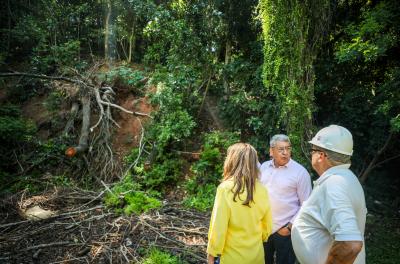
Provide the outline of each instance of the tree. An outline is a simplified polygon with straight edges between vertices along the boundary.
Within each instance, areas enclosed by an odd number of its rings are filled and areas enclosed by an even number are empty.
[[[108,0],[105,2],[106,8],[105,21],[104,38],[104,42],[105,58],[107,62],[111,62],[115,61],[117,57],[116,32],[116,23],[117,11],[114,2],[116,1]]]
[[[315,75],[313,67],[316,58],[330,22],[330,1],[318,1],[314,0],[300,1],[292,0],[288,1],[262,0],[260,6],[264,44],[264,62],[263,79],[265,87],[265,92],[276,97],[278,106],[278,121],[275,125],[278,130],[283,129],[290,137],[297,154],[297,158],[305,159],[299,155],[301,151],[298,146],[303,146],[305,139],[310,137],[312,130],[312,125],[314,106],[314,85]]]
[[[399,144],[397,140],[399,136],[400,92],[398,88],[400,81],[400,68],[398,51],[400,47],[399,37],[400,9],[396,1],[386,0],[374,4],[367,2],[362,4],[354,3],[350,7],[340,2],[335,15],[336,25],[332,30],[330,40],[325,44],[317,65],[316,100],[319,106],[317,113],[317,121],[322,124],[339,123],[349,128],[353,133],[355,141],[355,148],[354,167],[362,182],[366,181],[372,170],[389,161],[399,158],[398,152]]]

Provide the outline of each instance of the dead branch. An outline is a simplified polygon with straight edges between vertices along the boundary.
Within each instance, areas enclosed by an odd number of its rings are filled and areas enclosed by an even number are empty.
[[[100,205],[90,208],[82,210],[71,211],[67,213],[60,214],[56,216],[52,217],[53,218],[66,216],[70,216],[75,214],[79,214],[87,212],[96,210],[105,208],[102,206],[104,205]]]
[[[18,76],[35,78],[44,79],[56,80],[60,80],[68,82],[86,86],[93,87],[93,85],[85,83],[83,81],[66,77],[58,76],[51,76],[40,74],[35,74],[20,72],[12,72],[10,73],[0,73],[0,77],[11,77]]]
[[[198,228],[187,229],[183,228],[173,227],[167,227],[164,229],[168,230],[172,230],[181,231],[185,233],[192,233],[194,234],[205,235],[205,236],[209,233],[205,232],[202,232],[198,230]]]
[[[124,175],[127,175],[130,170],[137,165],[144,149],[145,145],[143,141],[144,137],[144,128],[140,120],[141,119],[138,119],[139,123],[141,126],[141,135],[139,143],[139,151],[138,155],[133,163],[128,166],[127,170],[126,170]]]
[[[126,113],[137,116],[140,116],[152,118],[150,115],[144,113],[138,112],[134,112],[126,109],[118,105],[105,101],[101,100],[101,99],[96,97],[96,98],[100,104],[101,104],[113,107],[114,108],[116,108]],[[112,89],[111,87],[106,86],[102,88],[110,89],[115,94]]]
[[[62,246],[76,246],[85,245],[81,243],[62,242],[53,242],[55,243],[46,244],[42,244],[26,248],[25,251],[33,250],[38,249],[49,247]]]
[[[100,110],[100,112],[99,119],[95,125],[90,128],[90,131],[93,132],[94,128],[96,128],[101,122],[103,118],[104,114],[104,110],[103,106],[101,102],[102,101],[100,96],[99,89],[94,89],[94,90],[96,101]]]
[[[361,183],[364,183],[371,171],[377,166],[376,164],[381,155],[386,151],[395,135],[394,132],[391,132],[386,140],[385,144],[377,151],[374,157],[365,170],[361,173],[360,180]]]

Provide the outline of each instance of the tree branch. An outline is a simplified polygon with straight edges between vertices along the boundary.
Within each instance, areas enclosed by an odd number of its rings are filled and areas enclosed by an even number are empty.
[[[61,80],[86,86],[93,87],[93,85],[89,84],[77,79],[67,78],[69,77],[55,76],[51,76],[40,74],[35,74],[20,72],[13,72],[9,73],[0,73],[0,78],[3,77],[11,77],[18,76],[35,78],[44,79],[57,80]]]
[[[376,154],[372,160],[369,164],[367,168],[361,173],[360,182],[363,183],[364,183],[370,173],[376,166],[376,164],[381,154],[388,148],[389,144],[394,136],[394,132],[391,132],[388,137],[385,143],[382,148],[379,149]]]

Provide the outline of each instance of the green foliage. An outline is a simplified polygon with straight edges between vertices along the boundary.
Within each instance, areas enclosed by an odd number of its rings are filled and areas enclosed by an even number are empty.
[[[393,131],[398,132],[400,132],[400,114],[398,114],[398,115],[394,117],[390,120],[391,126]]]
[[[193,128],[194,128],[195,124],[192,117],[184,110],[177,110],[171,113],[167,112],[160,117],[159,123],[155,124],[154,130],[159,131],[159,133],[157,136],[157,142],[162,146],[167,144],[170,140],[179,141],[188,137],[191,133]]]
[[[140,70],[136,70],[129,67],[125,65],[121,65],[113,68],[105,74],[101,75],[100,78],[108,83],[117,84],[120,86],[128,86],[130,91],[131,91],[138,95],[142,95],[143,93],[142,89],[143,84],[141,81],[144,77],[144,72]]]
[[[194,177],[187,182],[185,188],[188,194],[188,195],[184,202],[186,206],[195,208],[204,211],[211,208],[213,203],[216,187],[222,178],[224,160],[226,151],[229,146],[239,141],[239,137],[238,133],[226,132],[216,132],[218,131],[207,134],[204,135],[204,142],[203,149],[200,155],[200,159],[192,165],[191,170]]]
[[[179,258],[156,248],[151,248],[148,253],[147,255],[141,263],[144,264],[178,264],[183,263],[183,262],[179,260]]]
[[[16,151],[23,146],[33,141],[34,135],[36,131],[36,127],[31,121],[23,119],[20,115],[21,115],[19,108],[15,105],[8,104],[0,107],[0,139],[1,143],[0,148],[0,171],[4,170],[4,174],[0,174],[0,176],[5,178],[0,178],[0,182],[8,180],[8,173],[12,172],[12,168],[15,161]]]
[[[33,50],[33,54],[31,62],[34,70],[40,72],[49,72],[53,70],[58,67],[75,67],[78,63],[80,46],[80,42],[76,40],[71,40],[64,43],[57,45],[50,45],[45,42],[40,42]]]
[[[174,141],[180,141],[190,136],[195,125],[193,118],[183,106],[182,103],[183,99],[183,95],[174,91],[173,87],[163,83],[158,83],[157,88],[157,93],[152,98],[152,103],[159,105],[159,108],[156,114],[150,132],[149,130],[150,137],[156,141],[160,149],[162,149],[170,143]]]
[[[141,186],[137,183],[133,182],[132,175],[126,175],[123,180],[115,185],[112,189],[112,193],[107,193],[104,199],[105,204],[109,207],[114,209],[118,213],[123,213],[127,215],[131,215],[133,213],[140,214],[149,210],[161,207],[161,203],[158,199],[154,197],[154,193],[151,194],[141,191]]]
[[[35,67],[35,70],[53,72],[54,66],[61,65],[72,66],[79,62],[82,51],[89,52],[93,51],[94,45],[99,39],[98,37],[101,32],[99,18],[102,14],[102,7],[101,2],[91,0],[87,1],[64,2],[39,0],[34,3],[27,4],[20,1],[15,1],[8,3],[2,11],[1,16],[5,18],[8,22],[8,26],[1,29],[7,37],[0,40],[3,47],[6,47],[7,57],[13,59],[18,58],[31,57],[32,63]],[[5,10],[12,10],[12,12],[5,12]]]
[[[374,62],[380,57],[385,55],[388,50],[396,46],[399,40],[399,34],[398,24],[400,21],[398,14],[400,10],[396,1],[381,1],[371,9],[366,9],[366,11],[362,13],[362,20],[358,23],[351,22],[345,29],[346,38],[342,38],[339,45],[337,47],[336,56],[339,62],[354,61],[361,59],[367,62]]]
[[[67,176],[69,175],[64,174],[62,175],[57,175],[53,177],[52,181],[55,186],[68,187],[70,187],[74,185],[74,182]]]
[[[142,43],[142,45],[136,45],[136,42],[142,41],[144,37],[143,34],[144,29],[152,18],[154,13],[156,12],[156,4],[154,1],[146,0],[147,1],[139,0],[132,0],[128,1],[113,1],[114,6],[118,15],[116,21],[117,30],[116,34],[119,42],[123,48],[121,53],[128,62],[137,61],[142,58],[147,46]]]
[[[222,98],[219,103],[222,115],[227,125],[232,129],[242,131],[243,134],[256,136],[256,138],[265,140],[276,131],[275,125],[278,121],[277,113],[279,109],[274,97],[267,94],[262,82],[262,66],[256,64],[243,56],[234,56],[229,64],[225,65],[223,70],[225,77],[229,83],[230,89],[230,97]],[[255,53],[261,52],[261,48],[257,46]]]
[[[222,132],[216,131],[204,135],[204,143],[202,152],[201,152],[199,161],[193,164],[192,168],[191,168],[197,179],[198,184],[207,183],[218,183],[222,176],[223,168],[223,164],[225,157],[225,153],[229,146],[235,143],[239,142],[239,134],[234,132]]]
[[[172,157],[170,158],[166,157],[159,162],[153,164],[152,167],[146,170],[143,167],[135,168],[135,172],[137,173],[139,178],[144,186],[149,189],[154,190],[163,191],[169,186],[171,186],[176,183],[178,179],[181,174],[182,168],[182,160],[178,159]]]
[[[6,88],[7,97],[10,103],[15,104],[20,104],[26,101],[36,95],[38,90],[42,90],[44,88],[44,84],[43,83],[40,79],[36,79],[24,78],[25,79],[21,79],[18,83],[14,84],[11,86]]]
[[[44,168],[51,166],[55,167],[59,166],[64,162],[66,162],[64,153],[68,146],[65,138],[53,138],[48,140],[44,142],[38,142],[37,147],[36,145],[37,150],[36,154],[32,162],[40,164],[45,160],[47,161],[43,164],[40,165]]]
[[[51,112],[55,112],[59,110],[61,105],[66,98],[66,95],[61,92],[62,91],[57,90],[49,93],[49,94],[43,103],[47,110]]]
[[[174,13],[174,11],[159,7],[153,16],[153,19],[149,22],[144,30],[144,35],[150,43],[144,58],[145,62],[153,64],[168,64],[172,65],[189,64],[193,65],[206,55],[208,53],[204,53],[204,47],[197,33],[188,20],[181,18]]]
[[[30,194],[34,194],[44,190],[48,187],[49,183],[40,179],[41,174],[36,173],[32,173],[34,174],[26,175],[19,177],[17,181],[13,179],[15,176],[8,175],[8,178],[1,179],[2,181],[2,185],[1,192],[9,192],[14,193],[19,192],[23,190]],[[9,188],[4,188],[3,186],[7,186]],[[9,182],[13,182],[10,186]]]
[[[400,183],[398,177],[393,177],[396,170],[396,164],[393,164],[392,167],[394,174],[389,172],[387,173],[383,170],[377,171],[371,175],[368,182],[363,186],[365,193],[368,211],[365,234],[366,258],[368,263],[381,264],[393,264],[398,263],[400,242],[398,238],[400,234],[399,210],[400,200],[398,195]]]
[[[13,147],[18,144],[31,140],[33,135],[36,131],[35,125],[31,122],[20,117],[20,110],[14,105],[5,105],[0,108],[0,139],[2,143],[2,148],[8,148]]]
[[[65,173],[61,175],[53,175],[49,173],[45,173],[43,174],[38,171],[36,171],[30,174],[22,176],[14,176],[8,175],[8,179],[4,179],[2,188],[0,188],[0,191],[14,193],[19,192],[23,190],[29,194],[33,194],[42,192],[49,189],[51,187],[72,187],[77,185],[75,181],[74,181]],[[11,182],[13,184],[8,184]],[[6,186],[6,188],[3,187]]]
[[[391,132],[399,133],[398,117],[400,113],[400,92],[398,88],[400,81],[400,71],[399,56],[397,50],[400,46],[399,37],[400,31],[397,25],[400,23],[399,7],[396,1],[381,1],[376,5],[363,4],[360,8],[358,5],[351,6],[353,16],[343,20],[331,37],[332,41],[327,43],[316,67],[317,77],[315,91],[316,100],[320,106],[316,116],[321,125],[327,125],[333,123],[340,124],[348,128],[353,134],[355,142],[355,148],[352,165],[356,173],[360,174],[373,158],[378,150],[383,147]],[[381,154],[381,158],[385,159],[396,155],[400,146],[394,139],[388,146],[385,152]],[[347,14],[349,8],[348,6],[338,10],[338,18]]]
[[[197,210],[205,212],[211,209],[213,205],[217,187],[215,184],[206,184],[199,187],[195,179],[190,179],[186,185],[186,188],[189,194],[183,201],[184,206],[197,209]]]
[[[131,164],[136,161],[136,166],[132,169],[132,173],[134,174],[137,179],[137,182],[145,189],[150,190],[154,190],[162,192],[166,191],[168,187],[172,187],[179,179],[182,173],[183,164],[183,160],[176,157],[171,154],[167,154],[163,153],[156,157],[153,163],[150,165],[143,155],[137,160],[139,153],[139,149],[136,148],[131,151],[132,152],[123,159],[126,164]]]
[[[178,105],[186,109],[191,114],[197,111],[202,99],[200,94],[198,88],[202,84],[203,72],[190,65],[170,65],[174,69],[170,69],[167,67],[158,67],[155,71],[150,81],[153,84],[157,86],[156,94],[152,96],[153,103],[158,104],[162,107],[164,111],[173,111],[177,105]]]
[[[1,160],[1,164],[0,171],[5,172],[0,175],[0,181],[1,191],[8,191],[17,192],[23,190],[33,193],[45,190],[52,186],[71,186],[77,183],[64,170],[67,165],[70,171],[78,168],[81,173],[81,165],[78,160],[67,160],[64,154],[66,148],[70,143],[71,138],[62,137],[50,139],[44,142],[39,140],[36,136],[36,128],[32,123],[19,117],[19,110],[14,105],[6,105],[0,109],[0,131],[2,143],[0,148]],[[82,181],[81,177],[78,181]]]
[[[311,0],[299,2],[295,1],[276,1],[262,0],[260,4],[264,43],[264,65],[263,78],[266,92],[276,97],[278,120],[276,127],[283,128],[290,137],[295,151],[295,159],[306,160],[301,154],[301,146],[305,141],[305,135],[310,134],[313,108],[313,95],[315,75],[313,69],[313,64],[329,23],[329,15],[330,1],[322,1]]]
[[[367,246],[366,254],[366,258],[369,263],[380,264],[394,264],[398,263],[398,255],[399,257],[398,249],[400,245],[398,238],[400,234],[399,227],[397,223],[399,219],[394,219],[390,217],[384,217],[380,216],[368,215],[366,225],[369,230],[366,236],[366,248]]]

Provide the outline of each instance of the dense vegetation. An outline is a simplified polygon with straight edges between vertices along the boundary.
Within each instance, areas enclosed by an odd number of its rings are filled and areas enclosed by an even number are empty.
[[[205,211],[210,209],[217,184],[220,179],[225,152],[229,145],[240,140],[251,142],[258,150],[261,161],[268,158],[268,139],[275,133],[286,133],[292,137],[295,157],[310,169],[307,141],[318,128],[334,123],[345,126],[354,134],[355,146],[352,168],[365,185],[370,212],[369,224],[374,228],[378,216],[383,215],[398,237],[399,199],[394,199],[399,181],[398,175],[400,116],[400,8],[396,0],[307,1],[243,0],[209,1],[202,0],[58,1],[45,0],[29,1],[8,1],[0,7],[1,22],[0,61],[2,99],[0,109],[0,129],[1,147],[0,184],[3,193],[27,190],[34,193],[49,187],[37,178],[47,171],[56,176],[49,180],[54,185],[78,185],[87,188],[102,187],[102,180],[114,185],[105,198],[105,204],[121,213],[139,213],[162,206],[161,200],[178,186],[182,193],[183,205]],[[147,96],[154,108],[151,121],[145,124],[140,143],[115,165],[104,160],[96,161],[104,150],[96,146],[107,146],[116,127],[101,126],[88,135],[91,152],[87,151],[70,159],[63,154],[67,148],[80,140],[80,124],[85,122],[78,118],[72,133],[64,133],[65,121],[56,114],[73,103],[73,96],[55,88],[55,84],[39,75],[73,78],[79,75],[82,79],[120,88],[137,97]],[[20,106],[39,96],[46,96],[45,105],[50,121],[44,124],[50,133],[46,138],[36,136],[39,127],[21,115]],[[386,256],[377,258],[379,244],[394,242],[386,237],[379,240],[371,234],[367,252],[370,263],[396,263],[395,250],[388,250]],[[148,258],[174,258],[153,249]],[[5,76],[14,71],[30,73],[23,77]],[[104,148],[105,158],[112,159],[113,151]],[[75,98],[85,98],[86,90],[80,90]],[[394,210],[383,210],[376,201]],[[186,156],[181,153],[199,154],[196,158]],[[95,68],[99,63],[107,66]],[[109,125],[114,120],[108,116]],[[96,104],[92,96],[92,107]]]

